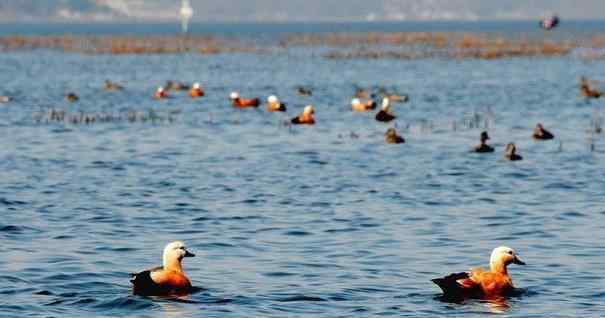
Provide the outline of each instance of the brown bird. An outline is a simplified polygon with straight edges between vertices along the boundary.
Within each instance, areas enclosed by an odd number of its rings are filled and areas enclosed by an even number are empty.
[[[580,84],[581,94],[586,98],[591,99],[597,99],[601,97],[603,93],[598,90],[593,88],[589,80],[585,77],[583,75],[580,79]]]
[[[385,134],[385,142],[389,144],[398,144],[405,143],[405,139],[399,135],[398,135],[396,130],[393,128],[388,128]]]
[[[314,125],[315,123],[314,114],[315,112],[313,106],[309,105],[304,108],[304,109],[302,114],[292,119],[291,122],[292,124],[301,125]]]
[[[260,103],[260,101],[258,98],[246,99],[241,98],[238,92],[233,92],[230,94],[230,98],[232,102],[232,105],[237,108],[241,108],[258,107]]]
[[[189,92],[189,96],[193,98],[196,98],[205,96],[205,93],[200,84],[200,83],[195,82]]]
[[[518,161],[523,159],[521,155],[516,154],[516,147],[514,143],[510,143],[506,146],[504,158],[511,161]]]

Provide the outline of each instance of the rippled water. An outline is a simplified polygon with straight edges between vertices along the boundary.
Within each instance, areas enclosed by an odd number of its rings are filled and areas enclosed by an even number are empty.
[[[0,311],[7,316],[265,317],[480,316],[496,311],[512,317],[594,317],[605,315],[605,142],[603,136],[587,134],[591,119],[603,113],[603,101],[587,103],[578,97],[577,80],[581,74],[604,81],[605,61],[585,62],[570,58],[481,61],[420,60],[334,61],[295,49],[287,54],[248,54],[141,56],[93,56],[45,51],[5,53],[0,55],[0,93],[14,96],[15,102],[0,105],[0,254]],[[502,244],[513,246],[529,266],[510,267],[516,284],[525,292],[499,305],[475,301],[459,304],[442,303],[430,278],[487,264],[491,249]],[[185,260],[186,271],[200,292],[180,300],[131,296],[128,273],[160,264],[163,245],[174,239],[184,240],[198,257]],[[408,143],[389,146],[382,141],[387,125],[376,123],[370,114],[351,113],[349,102],[355,86],[381,85],[410,95],[411,103],[394,105],[398,126]],[[53,108],[92,112],[154,111],[174,121],[101,123],[82,125],[36,122],[33,115]],[[290,107],[287,115],[232,109],[226,98],[232,89],[239,89],[244,96],[278,94]],[[149,98],[155,87],[169,79],[202,82],[208,97],[193,101],[181,93],[162,103]],[[491,118],[489,131],[498,152],[484,156],[469,152],[482,130],[464,123],[475,114]],[[290,127],[283,124],[309,103],[315,104],[318,124],[313,127]],[[558,137],[554,142],[535,142],[530,137],[535,123],[541,122]],[[525,160],[513,163],[502,160],[503,145],[514,140]],[[106,77],[128,86],[124,92],[108,93],[101,89]],[[314,97],[298,97],[294,88],[300,84],[313,87]],[[76,105],[64,102],[63,95],[73,90],[82,97]]]

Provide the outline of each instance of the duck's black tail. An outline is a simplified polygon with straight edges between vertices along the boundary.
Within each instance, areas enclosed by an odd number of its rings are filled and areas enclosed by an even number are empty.
[[[442,278],[431,279],[431,281],[440,287],[445,295],[454,295],[458,296],[466,293],[465,289],[458,283],[458,280],[470,278],[469,277],[468,273],[464,272],[460,272],[462,273],[457,273],[451,274]]]

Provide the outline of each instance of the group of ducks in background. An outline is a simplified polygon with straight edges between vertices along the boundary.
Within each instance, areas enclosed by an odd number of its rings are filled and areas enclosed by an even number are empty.
[[[361,88],[357,88],[354,97],[351,101],[351,110],[357,112],[367,112],[375,110],[378,106],[377,100],[381,100],[380,110],[375,114],[375,120],[380,122],[387,123],[397,119],[391,109],[391,102],[398,102],[405,103],[409,101],[409,96],[389,92],[384,88],[379,88],[377,93],[369,93]],[[175,81],[167,81],[164,86],[159,86],[152,97],[159,100],[170,98],[169,91],[188,91],[188,95],[192,98],[200,98],[206,95],[200,83],[196,82],[191,86]],[[258,108],[262,101],[258,98],[242,98],[238,92],[234,91],[229,96],[232,106],[236,108]],[[312,125],[316,123],[315,116],[315,108],[311,105],[307,105],[299,115],[291,119],[290,123],[296,125]],[[592,86],[590,79],[583,76],[580,79],[580,91],[582,96],[588,99],[597,99],[602,96],[602,92]],[[267,112],[287,112],[287,105],[275,95],[267,97],[266,108]],[[480,144],[473,149],[478,153],[489,153],[494,152],[494,148],[488,145],[489,135],[485,131],[480,134]],[[398,144],[405,143],[405,139],[399,135],[395,128],[388,128],[385,134],[385,142],[389,144]],[[534,129],[533,137],[538,140],[548,140],[553,139],[554,135],[545,129],[539,122]],[[522,156],[516,153],[517,149],[514,143],[508,143],[505,149],[504,159],[515,161],[522,160]],[[122,85],[106,80],[104,84],[105,91],[120,91],[125,89]],[[302,96],[312,96],[311,89],[304,87],[297,87],[298,94]],[[69,93],[64,97],[70,102],[77,102],[80,98],[74,93]],[[12,99],[7,96],[0,96],[0,103],[9,103]]]
[[[513,294],[516,290],[511,277],[508,272],[509,264],[525,265],[513,249],[505,246],[500,246],[493,250],[490,257],[489,270],[481,268],[475,268],[467,272],[454,273],[444,277],[433,279],[432,282],[439,286],[443,292],[444,299],[451,301],[459,301],[470,298],[495,299]],[[163,266],[157,267],[132,274],[133,293],[137,295],[150,296],[183,296],[191,293],[195,290],[184,271],[182,263],[184,258],[196,256],[187,249],[183,242],[175,241],[166,245],[163,251]]]

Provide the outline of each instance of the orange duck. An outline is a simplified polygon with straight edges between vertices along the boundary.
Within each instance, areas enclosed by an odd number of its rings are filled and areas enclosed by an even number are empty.
[[[431,280],[442,289],[444,297],[450,299],[483,298],[496,298],[509,295],[515,291],[512,279],[509,274],[507,268],[509,264],[525,265],[525,263],[519,259],[514,250],[504,245],[493,250],[490,259],[490,271],[480,268],[473,269],[469,272],[456,273],[440,278]]]
[[[543,140],[547,140],[554,139],[554,135],[552,133],[545,129],[541,123],[538,123],[535,128],[533,132],[533,137],[534,139]]]
[[[234,107],[239,108],[258,107],[260,103],[260,101],[258,98],[246,99],[241,98],[238,92],[233,92],[230,94],[230,98]]]
[[[304,109],[302,114],[292,119],[291,122],[293,124],[312,125],[315,124],[314,116],[313,116],[315,112],[313,106],[309,105],[304,108]]]
[[[176,241],[170,243],[164,248],[163,255],[163,266],[140,272],[132,275],[133,294],[138,295],[150,296],[175,295],[185,295],[191,292],[192,288],[190,281],[183,271],[182,264],[183,258],[196,256],[188,251],[183,242]]]
[[[268,97],[267,102],[267,111],[272,112],[284,112],[287,110],[286,105],[285,103],[280,102],[276,95],[272,95]]]
[[[164,87],[160,86],[156,91],[154,95],[154,98],[157,99],[163,99],[168,98],[168,95]]]
[[[202,88],[201,87],[200,83],[195,82],[189,92],[189,96],[193,98],[196,98],[205,96],[205,94]]]
[[[366,112],[366,111],[375,109],[377,105],[375,101],[374,100],[370,100],[363,102],[358,98],[354,98],[351,102],[352,110],[358,112]]]
[[[397,117],[390,113],[390,101],[389,99],[385,97],[382,102],[381,110],[376,114],[375,118],[377,121],[384,122],[389,122],[395,119]]]

